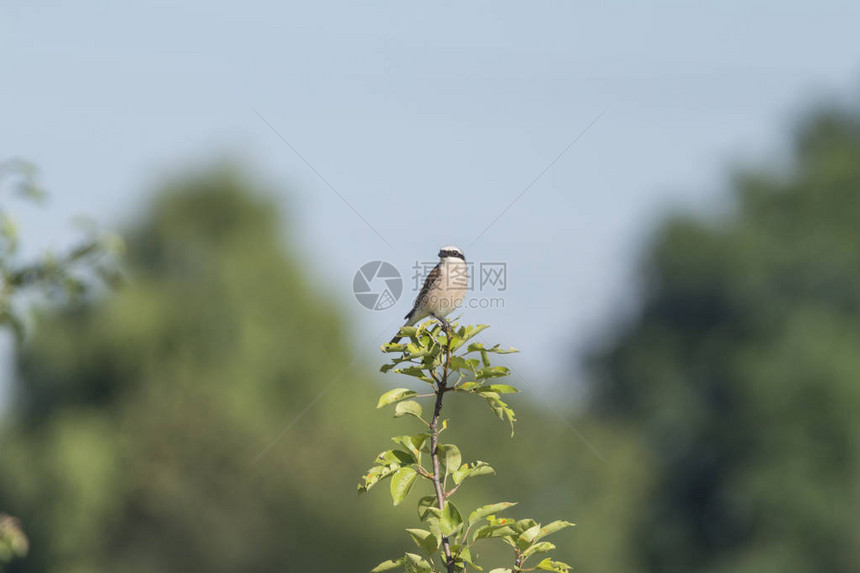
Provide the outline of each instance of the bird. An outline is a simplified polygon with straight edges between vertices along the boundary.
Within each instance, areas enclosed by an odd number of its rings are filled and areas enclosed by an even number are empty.
[[[461,249],[452,245],[448,245],[441,248],[438,254],[440,260],[427,276],[421,290],[416,298],[412,308],[404,317],[406,321],[405,326],[411,326],[430,316],[441,319],[462,304],[466,294],[468,283],[468,271],[464,255]],[[401,338],[399,332],[389,343],[396,344]]]

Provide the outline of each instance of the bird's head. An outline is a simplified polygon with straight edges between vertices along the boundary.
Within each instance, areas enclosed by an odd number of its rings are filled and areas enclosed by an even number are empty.
[[[449,245],[441,248],[438,254],[439,258],[442,259],[453,257],[454,258],[458,258],[465,261],[465,257],[461,249],[453,245]]]

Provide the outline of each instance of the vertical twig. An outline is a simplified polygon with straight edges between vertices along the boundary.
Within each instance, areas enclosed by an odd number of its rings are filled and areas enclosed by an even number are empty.
[[[443,318],[438,318],[446,335],[445,351],[446,355],[442,378],[437,382],[436,391],[436,398],[433,415],[430,425],[431,442],[430,446],[433,469],[433,482],[437,500],[437,504],[440,510],[444,510],[445,496],[442,485],[438,449],[438,439],[439,431],[438,426],[444,394],[447,390],[447,382],[450,360],[450,332],[448,322]],[[446,560],[446,568],[449,573],[454,573],[454,560],[451,553],[450,542],[447,536],[442,536],[442,545]]]

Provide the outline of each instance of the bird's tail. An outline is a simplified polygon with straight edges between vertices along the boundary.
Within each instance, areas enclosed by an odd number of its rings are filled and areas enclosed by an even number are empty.
[[[398,333],[391,339],[390,344],[395,344],[399,342],[402,338],[400,334],[400,328],[398,328]],[[408,320],[407,321],[403,326],[410,326],[411,324]]]
[[[398,333],[391,339],[390,344],[395,344],[403,338],[400,334],[400,328],[408,326],[415,324],[415,320],[413,320],[414,310],[409,312],[406,317],[406,322],[401,326],[403,327],[398,328]]]

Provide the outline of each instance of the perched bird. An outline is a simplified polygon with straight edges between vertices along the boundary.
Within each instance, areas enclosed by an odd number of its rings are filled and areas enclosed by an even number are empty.
[[[443,318],[460,305],[465,297],[468,283],[468,273],[464,255],[457,246],[444,246],[438,253],[440,260],[428,275],[421,290],[418,295],[410,312],[405,316],[406,322],[404,326],[411,326],[429,316],[437,318]],[[401,337],[398,333],[390,342],[395,343],[399,341]]]

